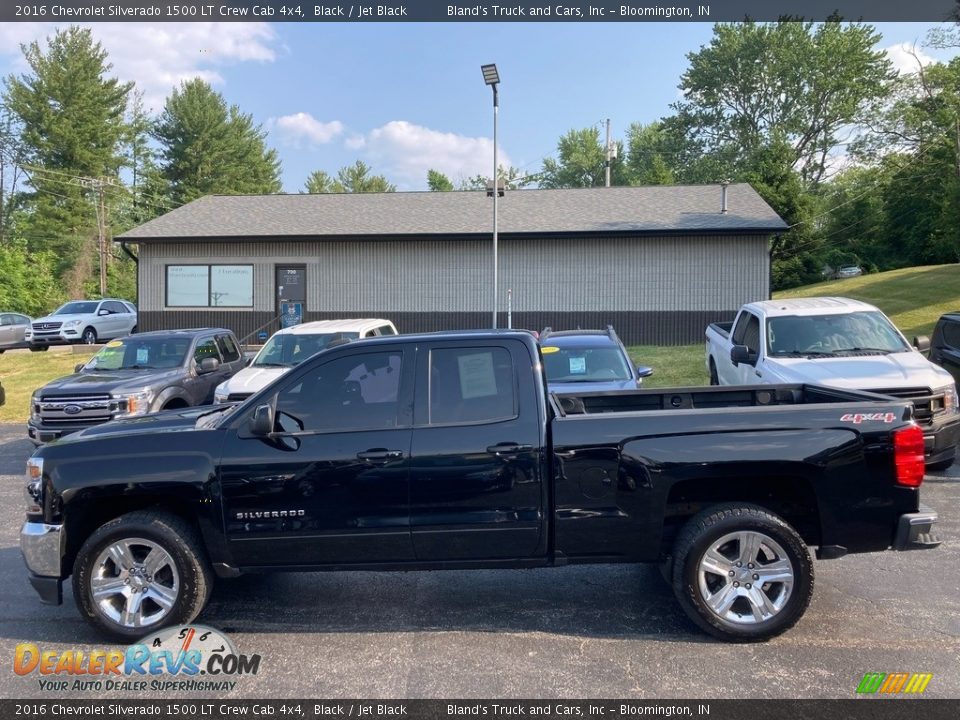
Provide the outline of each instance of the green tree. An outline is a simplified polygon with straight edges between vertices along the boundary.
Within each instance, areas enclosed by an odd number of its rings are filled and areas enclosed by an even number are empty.
[[[506,167],[502,165],[498,169],[498,179],[507,190],[519,189],[537,182],[538,175],[527,175],[514,166]],[[486,190],[489,181],[488,177],[479,174],[468,178],[461,178],[456,188],[458,191]]]
[[[673,168],[674,158],[679,154],[672,137],[668,134],[662,121],[645,125],[638,123],[631,124],[627,131],[626,173],[631,185],[664,185],[673,184],[676,180]]]
[[[568,188],[604,186],[605,182],[606,152],[600,140],[600,132],[598,128],[573,129],[559,139],[557,147],[557,159],[547,157],[539,174],[539,186],[545,188]],[[611,165],[611,185],[626,185],[628,179],[622,161],[614,159]],[[622,144],[618,143],[617,158],[623,158]]]
[[[304,192],[310,194],[318,194],[335,192],[334,187],[334,180],[327,172],[320,170],[316,170],[309,175],[305,184]]]
[[[281,188],[280,163],[276,151],[267,147],[265,131],[254,123],[251,115],[242,113],[236,105],[228,107],[225,99],[202,80],[195,79],[182,83],[169,97],[153,131],[154,137],[160,142],[163,176],[170,185],[171,199],[176,206],[209,194],[254,194],[278,192]]]
[[[382,175],[371,175],[371,168],[358,159],[354,164],[340,168],[335,178],[325,171],[321,170],[314,171],[308,176],[304,192],[309,193],[357,193],[394,192],[397,188]]]
[[[29,183],[33,190],[25,199],[29,210],[25,213],[24,231],[32,250],[48,249],[56,253],[59,273],[71,269],[71,292],[76,292],[84,277],[79,275],[90,263],[88,248],[95,233],[96,215],[88,177],[115,182],[123,161],[121,153],[125,129],[125,112],[131,84],[107,77],[112,67],[103,48],[93,40],[90,29],[71,27],[54,32],[43,49],[37,41],[21,47],[30,72],[6,78],[3,101],[21,127],[20,140],[29,168]]]
[[[38,316],[44,315],[64,299],[64,294],[62,285],[55,276],[56,257],[50,252],[29,252],[24,242],[11,241],[0,245],[0,277],[4,278],[0,285],[0,306],[7,310]]]
[[[765,24],[750,22],[715,25],[711,44],[687,56],[690,63],[679,84],[685,98],[674,105],[679,127],[702,154],[725,155],[733,164],[728,174],[760,148],[775,140],[790,147],[790,159],[799,172],[804,187],[814,186],[826,177],[830,156],[843,141],[845,130],[855,123],[873,99],[883,96],[895,75],[884,51],[875,49],[880,37],[872,26],[833,20],[820,24],[785,21]]]
[[[433,169],[429,169],[427,175],[427,183],[430,191],[454,191],[454,184],[445,174]]]

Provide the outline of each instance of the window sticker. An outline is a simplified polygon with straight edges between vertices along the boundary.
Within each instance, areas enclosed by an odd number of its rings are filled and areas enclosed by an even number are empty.
[[[106,347],[121,347],[123,343],[119,340],[115,340],[106,344]]]
[[[149,357],[149,348],[146,346],[138,346],[136,354],[136,363],[139,365],[148,363]]]
[[[493,396],[497,394],[496,382],[493,364],[493,355],[489,352],[458,356],[459,373],[461,394],[463,399],[468,399]]]
[[[586,361],[585,357],[569,357],[569,373],[572,375],[579,375],[586,374]]]
[[[553,346],[546,346],[541,348],[541,354],[549,354],[559,352],[560,348]]]

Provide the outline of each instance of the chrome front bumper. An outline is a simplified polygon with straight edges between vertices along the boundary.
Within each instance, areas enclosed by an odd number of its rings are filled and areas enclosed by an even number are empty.
[[[60,604],[62,600],[61,562],[63,555],[63,538],[62,525],[52,525],[41,523],[26,522],[21,529],[20,540],[21,549],[25,564],[30,572],[30,582],[39,594],[42,602],[50,604]]]

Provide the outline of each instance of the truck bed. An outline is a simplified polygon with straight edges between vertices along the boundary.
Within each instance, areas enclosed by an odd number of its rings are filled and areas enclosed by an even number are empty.
[[[553,402],[560,417],[588,414],[676,410],[810,405],[828,403],[858,403],[871,402],[889,404],[891,399],[868,392],[836,389],[804,384],[791,385],[775,385],[697,387],[553,395]]]
[[[711,323],[707,329],[711,329],[721,336],[728,339],[734,323],[732,320],[728,322],[723,322]]]

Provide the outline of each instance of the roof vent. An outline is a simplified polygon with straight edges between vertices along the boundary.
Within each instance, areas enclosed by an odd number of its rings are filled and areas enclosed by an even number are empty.
[[[728,210],[727,194],[730,181],[726,180],[721,183],[721,214],[727,214]]]

